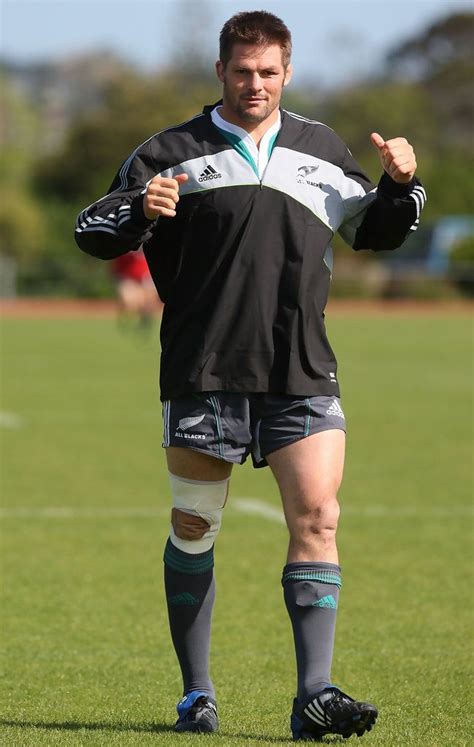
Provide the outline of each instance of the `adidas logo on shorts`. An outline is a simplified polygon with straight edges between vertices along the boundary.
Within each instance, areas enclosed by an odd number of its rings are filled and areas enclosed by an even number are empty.
[[[332,415],[338,417],[342,419],[345,419],[345,417],[341,407],[337,399],[334,399],[330,406],[326,412],[328,415]]]

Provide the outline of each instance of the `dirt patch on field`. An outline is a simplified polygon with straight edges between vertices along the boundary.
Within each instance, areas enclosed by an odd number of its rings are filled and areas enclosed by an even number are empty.
[[[353,314],[367,316],[392,315],[412,316],[416,315],[423,316],[458,314],[470,315],[474,310],[474,303],[462,300],[454,300],[432,301],[411,299],[371,300],[336,299],[329,301],[326,310],[327,316],[345,316]]]
[[[67,299],[33,298],[20,298],[16,299],[0,300],[0,315],[5,317],[28,318],[64,318],[115,317],[118,312],[117,304],[112,300],[89,300]],[[161,307],[158,312],[161,313]]]
[[[0,315],[5,317],[26,318],[72,318],[95,317],[114,317],[117,313],[117,304],[112,300],[91,300],[36,298],[19,298],[0,300]],[[471,314],[474,309],[474,303],[466,301],[432,301],[400,300],[381,301],[355,300],[350,299],[346,300],[335,299],[329,302],[326,311],[328,316],[339,316],[356,315],[369,316],[392,315],[404,315],[408,316],[419,315]],[[161,314],[161,306],[156,313]]]

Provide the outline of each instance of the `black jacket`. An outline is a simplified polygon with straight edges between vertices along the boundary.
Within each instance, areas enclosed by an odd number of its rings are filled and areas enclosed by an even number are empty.
[[[161,397],[165,400],[196,391],[268,392],[301,395],[339,395],[335,358],[325,334],[324,315],[331,274],[330,241],[337,230],[354,249],[395,250],[416,227],[426,196],[418,179],[401,186],[384,173],[377,188],[366,177],[341,139],[328,126],[282,111],[282,124],[262,180],[231,141],[212,123],[208,106],[203,113],[185,123],[157,134],[138,147],[121,167],[107,195],[84,210],[78,218],[75,236],[82,251],[107,260],[143,245],[153,279],[165,305],[162,323]],[[185,172],[190,178],[181,188],[176,217],[148,221],[143,214],[143,194],[154,175],[173,176]]]

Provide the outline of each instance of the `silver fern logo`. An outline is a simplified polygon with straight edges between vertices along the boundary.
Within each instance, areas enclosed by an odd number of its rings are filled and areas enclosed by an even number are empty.
[[[296,179],[298,183],[306,183],[312,186],[321,186],[316,183],[309,180],[308,177],[318,170],[319,166],[317,165],[315,166],[303,166],[298,169]]]
[[[179,420],[178,426],[180,430],[184,431],[197,425],[203,421],[205,415],[184,418]]]

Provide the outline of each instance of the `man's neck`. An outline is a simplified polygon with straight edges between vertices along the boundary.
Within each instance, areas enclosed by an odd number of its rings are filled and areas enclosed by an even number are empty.
[[[262,138],[269,129],[278,121],[279,115],[279,109],[277,108],[264,120],[260,122],[251,122],[242,120],[226,108],[225,104],[218,108],[218,112],[222,119],[243,129],[251,136],[258,148]]]

